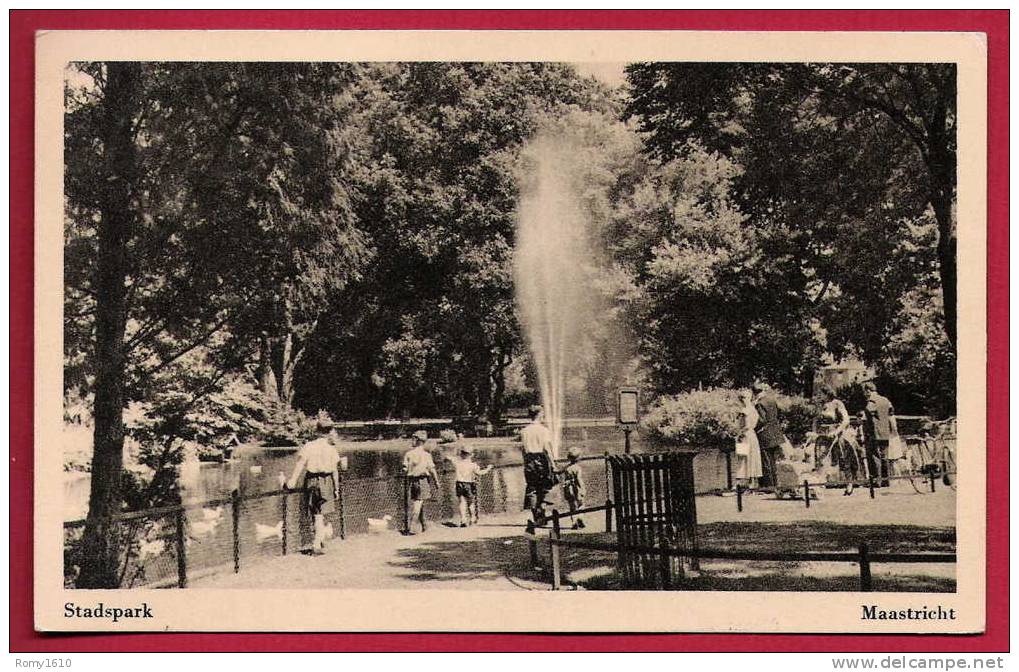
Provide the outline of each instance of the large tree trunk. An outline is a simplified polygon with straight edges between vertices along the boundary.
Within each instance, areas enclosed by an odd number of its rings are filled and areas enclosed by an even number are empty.
[[[256,377],[259,389],[271,399],[276,399],[276,385],[271,362],[271,349],[270,340],[267,334],[263,333],[260,337],[259,346],[259,359],[256,371]]]
[[[132,130],[139,99],[140,65],[126,62],[108,64],[103,106],[102,138],[106,174],[102,176],[101,209],[98,230],[98,251],[96,293],[96,356],[94,449],[88,515],[83,537],[82,567],[77,583],[80,588],[118,588],[118,542],[112,516],[119,511],[121,503],[120,484],[123,466],[124,427],[123,423],[125,352],[127,247],[134,219],[132,195],[136,172],[136,154]]]
[[[493,424],[500,424],[504,411],[505,381],[505,370],[512,361],[512,357],[504,350],[500,349],[497,355],[496,364],[493,370],[492,375],[493,390],[487,419]]]
[[[957,346],[957,249],[956,228],[953,215],[953,206],[956,190],[956,156],[952,135],[955,131],[948,123],[948,101],[956,95],[954,76],[942,81],[929,130],[929,150],[927,158],[927,165],[931,180],[929,200],[937,221],[939,233],[937,248],[944,306],[945,328],[953,353]]]
[[[939,233],[937,251],[944,306],[945,329],[953,352],[957,349],[957,241],[951,213],[952,205],[950,200],[936,195],[931,201],[938,223]]]
[[[268,340],[269,346],[268,370],[262,383],[264,388],[273,398],[289,407],[293,405],[294,391],[294,373],[304,351],[304,347],[295,347],[293,333],[289,332],[284,336]]]
[[[275,395],[278,401],[289,406],[292,399],[292,335],[288,333],[283,336],[272,340],[272,345],[270,362],[275,383]]]

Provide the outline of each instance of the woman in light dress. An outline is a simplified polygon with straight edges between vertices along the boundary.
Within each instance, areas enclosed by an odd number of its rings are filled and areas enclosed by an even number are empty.
[[[735,450],[737,457],[736,477],[742,487],[756,488],[763,473],[763,469],[760,446],[755,430],[760,418],[753,401],[752,393],[748,390],[743,390],[739,392],[740,411],[742,433],[736,444]]]

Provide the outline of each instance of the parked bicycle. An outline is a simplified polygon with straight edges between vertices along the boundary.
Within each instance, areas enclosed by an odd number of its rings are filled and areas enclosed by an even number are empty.
[[[956,437],[956,419],[951,417],[945,420],[928,422],[923,425],[920,434],[903,437],[906,444],[902,467],[912,486],[917,492],[921,492],[925,482],[932,479],[939,479],[948,487],[957,489]]]
[[[837,469],[837,476],[834,483],[845,483],[844,495],[851,495],[857,482],[866,481],[868,477],[867,464],[858,440],[856,440],[854,428],[848,428],[843,431],[818,434],[814,440],[815,463],[819,469],[829,469],[833,467]]]

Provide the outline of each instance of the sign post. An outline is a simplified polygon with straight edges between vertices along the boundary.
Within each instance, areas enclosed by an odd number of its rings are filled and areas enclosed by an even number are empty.
[[[630,434],[633,428],[639,421],[639,390],[635,387],[620,387],[617,393],[617,419],[624,432],[624,450],[627,455],[631,452]]]

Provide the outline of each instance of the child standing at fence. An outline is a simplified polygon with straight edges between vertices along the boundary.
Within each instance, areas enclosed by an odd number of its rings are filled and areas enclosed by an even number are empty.
[[[576,447],[572,447],[567,451],[568,464],[562,472],[562,486],[564,497],[572,514],[581,509],[585,498],[585,486],[581,468],[579,464],[580,450]],[[573,516],[573,529],[581,529],[585,526],[582,518],[578,516]]]
[[[492,470],[492,464],[482,469],[472,458],[472,450],[469,446],[461,445],[459,449],[459,456],[454,461],[456,483],[455,490],[459,505],[460,527],[464,528],[473,522],[478,522],[478,486],[477,481],[480,476]]]
[[[427,528],[425,518],[424,501],[432,498],[431,489],[432,483],[438,488],[438,476],[433,459],[425,447],[428,440],[427,431],[418,429],[412,436],[412,448],[404,454],[403,467],[407,485],[407,491],[410,509],[407,516],[405,534],[410,535],[414,534],[411,529],[412,521],[416,520],[420,522],[421,531],[425,532]]]

